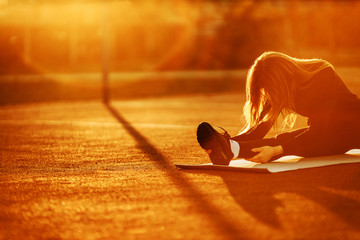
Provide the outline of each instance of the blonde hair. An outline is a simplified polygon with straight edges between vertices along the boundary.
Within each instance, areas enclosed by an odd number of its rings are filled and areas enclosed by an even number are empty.
[[[248,72],[246,84],[246,102],[244,108],[244,114],[246,122],[246,126],[243,132],[257,126],[262,122],[268,122],[274,126],[279,115],[282,113],[287,121],[283,121],[293,126],[296,119],[294,116],[294,96],[296,88],[306,89],[311,83],[311,77],[323,69],[333,66],[325,60],[317,59],[298,59],[279,52],[265,52],[254,61],[254,63]]]

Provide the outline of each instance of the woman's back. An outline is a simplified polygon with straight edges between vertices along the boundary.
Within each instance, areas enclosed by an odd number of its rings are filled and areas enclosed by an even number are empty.
[[[351,111],[357,112],[360,111],[360,99],[347,88],[342,80],[330,66],[321,70],[310,79],[310,84],[307,85],[306,88],[298,87],[295,92],[294,101],[294,105],[296,113],[310,118],[310,120],[317,120],[322,121],[334,117],[338,119],[342,119],[344,113]]]

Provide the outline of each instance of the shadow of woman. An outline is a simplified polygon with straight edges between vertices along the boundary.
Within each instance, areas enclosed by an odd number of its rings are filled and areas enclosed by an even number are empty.
[[[248,173],[213,171],[208,174],[220,176],[228,188],[230,193],[239,206],[259,221],[273,228],[282,228],[277,214],[276,209],[282,206],[282,201],[276,198],[276,195],[283,193],[293,193],[306,198],[322,206],[345,222],[351,227],[360,231],[360,164],[341,165],[272,174]],[[298,207],[294,201],[292,207]],[[316,216],[306,216],[310,218],[316,218]]]

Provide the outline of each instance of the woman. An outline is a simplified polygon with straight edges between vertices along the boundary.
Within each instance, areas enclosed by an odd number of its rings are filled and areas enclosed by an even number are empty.
[[[342,154],[351,149],[360,148],[360,101],[358,97],[350,92],[341,79],[336,73],[332,65],[326,61],[319,59],[300,59],[276,52],[266,52],[256,59],[248,73],[246,85],[246,103],[244,107],[244,115],[247,123],[244,131],[240,134],[231,138],[227,133],[221,134],[214,129],[209,123],[204,122],[199,125],[197,131],[197,139],[201,147],[207,151],[213,164],[228,165],[233,158],[243,158],[255,162],[264,163],[278,158],[285,155],[293,155],[309,157],[338,154]],[[308,127],[280,134],[273,138],[263,138],[275,124],[277,119],[280,114],[284,115],[287,123],[293,125],[297,113],[308,118]]]

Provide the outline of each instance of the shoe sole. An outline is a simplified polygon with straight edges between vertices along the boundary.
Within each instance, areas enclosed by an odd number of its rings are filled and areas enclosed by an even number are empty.
[[[202,122],[198,127],[197,132],[197,139],[201,147],[206,150],[211,150],[211,153],[209,154],[210,160],[211,160],[213,164],[220,165],[228,165],[233,155],[231,151],[230,146],[226,147],[228,144],[225,138],[218,133],[210,124],[206,122]]]

